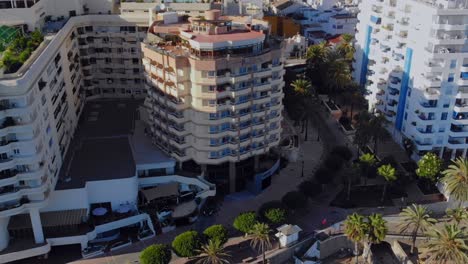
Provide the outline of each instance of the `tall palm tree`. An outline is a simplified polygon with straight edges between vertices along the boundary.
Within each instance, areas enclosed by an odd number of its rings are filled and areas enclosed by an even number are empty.
[[[223,245],[219,239],[210,239],[207,244],[203,245],[201,249],[197,252],[201,255],[197,257],[197,259],[196,263],[199,264],[217,264],[230,263],[228,259],[230,256],[225,250],[223,246]]]
[[[323,84],[323,73],[325,73],[324,64],[325,60],[328,55],[330,48],[325,41],[321,43],[309,46],[306,53],[307,63],[307,74],[313,83],[320,86]]]
[[[452,263],[468,263],[468,255],[467,235],[465,230],[458,227],[454,224],[445,224],[443,228],[436,228],[431,230],[427,235],[432,238],[429,242],[427,246],[427,253],[429,257],[426,261],[426,263],[435,263],[439,264]]]
[[[360,170],[358,165],[353,164],[350,168],[343,171],[345,178],[345,179],[347,186],[347,198],[348,202],[350,200],[351,192],[351,187],[354,181],[358,178],[360,174]]]
[[[452,162],[452,163],[443,173],[444,177],[440,181],[445,184],[446,189],[451,197],[459,201],[460,205],[464,202],[468,202],[468,160],[461,158],[459,158]]]
[[[346,60],[343,59],[340,54],[336,51],[331,51],[326,58],[325,62],[326,66],[326,71],[325,75],[326,79],[326,86],[328,89],[330,102],[336,95],[336,92],[346,87],[351,81],[351,74],[350,67]]]
[[[465,208],[461,207],[457,207],[452,209],[450,208],[446,210],[446,215],[450,220],[450,221],[454,222],[458,225],[461,225],[459,224],[468,220],[468,210]]]
[[[354,57],[355,49],[352,42],[353,40],[353,36],[349,34],[344,34],[340,37],[342,37],[342,42],[338,45],[337,49],[348,62],[349,63],[351,63]]]
[[[378,142],[388,137],[388,132],[385,127],[385,126],[388,122],[386,118],[382,115],[373,115],[368,124],[368,129],[370,129],[370,133],[372,138],[374,142],[374,154],[377,155],[378,146]]]
[[[306,53],[306,57],[309,62],[313,64],[313,66],[317,66],[324,61],[329,51],[330,50],[325,41],[321,42],[321,43],[309,46]]]
[[[385,239],[388,229],[386,225],[387,222],[384,220],[381,214],[373,214],[369,216],[368,215],[366,225],[367,223],[366,234],[366,242],[364,258],[366,260],[371,247],[373,244],[377,244],[381,243]]]
[[[370,153],[365,153],[359,157],[360,165],[362,172],[362,174],[365,178],[365,186],[367,183],[367,179],[369,176],[369,172],[371,167],[374,166],[377,161],[374,155]]]
[[[378,168],[377,171],[378,175],[382,176],[386,181],[383,190],[383,192],[381,201],[383,202],[385,199],[386,192],[387,188],[389,182],[392,182],[396,180],[397,178],[395,167],[394,169],[393,166],[389,164],[386,165],[383,165]]]
[[[308,105],[308,100],[312,97],[313,93],[313,87],[311,83],[308,80],[304,79],[296,79],[295,81],[291,83],[291,85],[296,93],[301,96],[302,99],[301,102],[303,106],[305,113],[305,136],[304,140],[307,141],[308,131],[309,110]]]
[[[346,96],[346,100],[350,105],[350,118],[353,120],[355,107],[357,107],[361,108],[365,106],[366,102],[367,102],[362,93],[360,90],[361,87],[356,83],[355,84],[354,82],[349,85],[347,89],[348,95]]]
[[[271,248],[272,245],[270,239],[270,233],[271,231],[268,225],[264,223],[256,223],[252,228],[252,229],[249,236],[251,239],[251,246],[257,250],[262,252],[262,255],[263,263],[266,263],[266,260],[265,253],[267,249]]]
[[[313,94],[312,84],[308,80],[304,79],[296,79],[295,81],[291,83],[291,85],[296,93],[307,98],[310,98]]]
[[[368,111],[364,110],[359,113],[352,118],[356,121],[356,130],[354,139],[353,143],[358,146],[358,156],[359,154],[359,149],[364,149],[369,143],[372,139],[372,131],[369,125],[370,119],[371,121],[372,116]]]
[[[433,218],[431,218],[428,212],[426,207],[416,204],[412,204],[412,206],[409,206],[402,211],[399,216],[403,218],[399,225],[401,233],[405,232],[410,231],[412,236],[411,254],[414,254],[414,250],[417,236],[419,231],[424,233],[438,221]]]
[[[345,234],[348,238],[349,239],[354,242],[355,250],[354,248],[354,253],[356,257],[356,263],[358,263],[358,259],[359,253],[358,244],[362,242],[363,242],[366,236],[367,228],[367,224],[364,220],[363,216],[356,213],[351,214],[347,216],[347,217],[344,223],[345,224],[345,228],[344,232]]]

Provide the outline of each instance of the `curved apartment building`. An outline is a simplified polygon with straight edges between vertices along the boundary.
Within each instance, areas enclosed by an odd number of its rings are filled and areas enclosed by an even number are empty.
[[[245,182],[241,177],[249,177],[258,168],[258,156],[270,153],[270,149],[279,144],[281,130],[283,87],[283,62],[281,44],[269,38],[267,22],[237,17],[220,17],[218,10],[206,11],[204,19],[191,18],[187,21],[183,21],[174,13],[167,13],[150,26],[147,39],[142,45],[143,59],[148,96],[145,103],[149,109],[152,135],[154,142],[177,159],[182,167],[186,164],[195,164],[200,166],[203,173],[212,181],[225,183],[230,192],[242,189]],[[249,165],[242,167],[247,160],[253,160]]]

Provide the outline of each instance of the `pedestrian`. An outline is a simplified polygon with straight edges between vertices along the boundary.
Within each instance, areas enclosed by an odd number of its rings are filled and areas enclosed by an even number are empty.
[[[325,227],[327,223],[327,219],[325,218],[323,218],[322,222],[321,220],[322,227]]]

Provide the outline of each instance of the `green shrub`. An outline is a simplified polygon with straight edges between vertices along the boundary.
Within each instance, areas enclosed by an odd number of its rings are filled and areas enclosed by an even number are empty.
[[[298,188],[304,195],[310,198],[314,197],[318,195],[322,192],[322,188],[319,184],[315,183],[314,182],[309,180],[310,181],[305,181],[300,184]]]
[[[293,210],[294,210],[306,207],[307,203],[307,199],[305,195],[300,192],[296,191],[292,191],[287,193],[282,197],[282,202],[289,208]]]
[[[280,224],[285,222],[286,220],[286,216],[287,214],[285,209],[279,208],[271,208],[266,211],[264,216],[270,223],[275,224]]]
[[[18,57],[19,62],[24,63],[30,56],[32,52],[33,51],[29,48],[27,48],[21,52]]]
[[[170,263],[171,257],[171,252],[168,246],[161,244],[156,244],[148,247],[143,250],[140,255],[140,263],[143,264],[166,264]]]
[[[223,225],[219,224],[217,225],[213,225],[205,229],[203,233],[205,236],[207,241],[211,239],[216,239],[220,241],[222,245],[223,244],[226,243],[228,239],[228,232],[226,228]]]
[[[245,212],[247,213],[242,213],[236,217],[233,223],[233,227],[238,230],[246,234],[248,234],[251,230],[253,226],[257,223],[256,214],[253,212]]]
[[[266,211],[273,208],[279,208],[287,210],[287,207],[279,200],[274,200],[272,201],[266,202],[260,206],[258,210],[257,209],[257,213],[259,217],[263,217],[264,216]],[[265,219],[260,219],[263,220],[267,220]]]
[[[172,247],[174,251],[178,256],[183,257],[191,257],[197,255],[196,251],[200,249],[201,245],[200,244],[200,240],[197,232],[195,231],[187,231],[175,237],[172,243]]]

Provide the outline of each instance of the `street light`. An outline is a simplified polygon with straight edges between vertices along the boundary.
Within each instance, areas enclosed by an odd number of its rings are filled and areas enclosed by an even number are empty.
[[[304,176],[304,160],[302,160],[302,165],[301,174],[301,178],[305,177]]]

